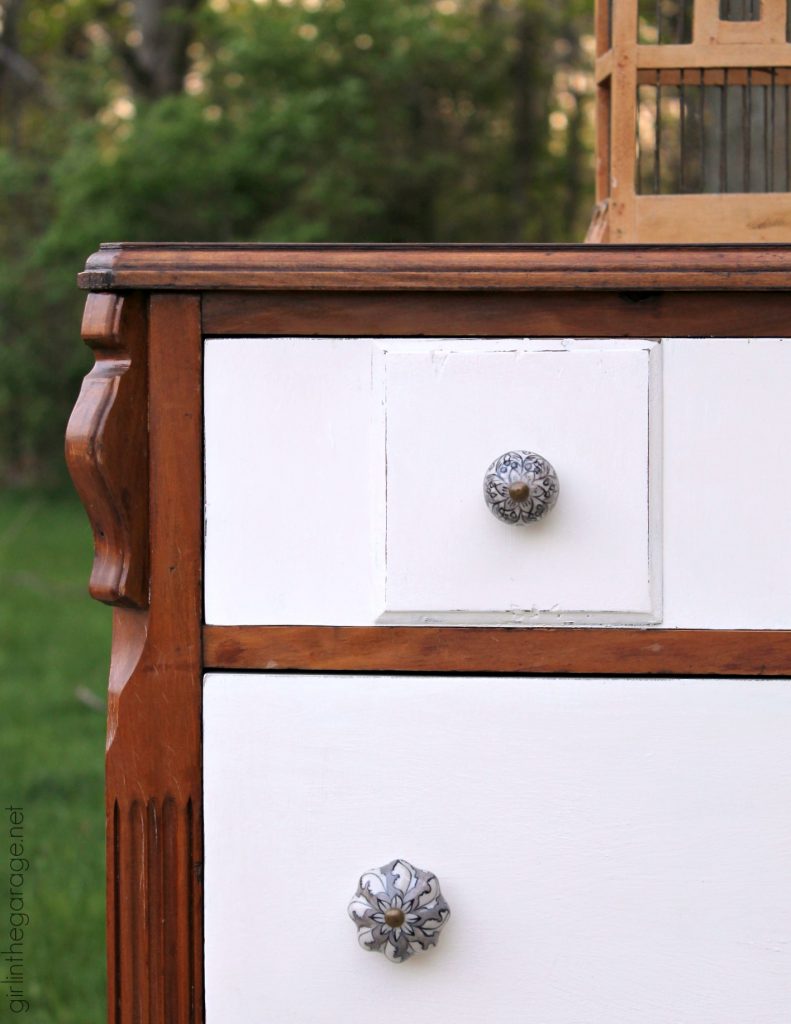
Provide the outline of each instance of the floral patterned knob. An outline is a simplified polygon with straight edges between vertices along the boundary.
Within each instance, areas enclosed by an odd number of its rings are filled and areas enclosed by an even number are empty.
[[[555,505],[559,492],[559,483],[555,470],[547,460],[534,452],[523,450],[514,450],[503,454],[493,461],[486,471],[483,488],[485,501],[492,514],[502,522],[513,525],[523,524],[539,520]]]
[[[359,943],[365,950],[382,952],[391,961],[400,963],[436,944],[441,930],[450,915],[450,910],[440,891],[439,882],[433,873],[416,868],[402,858],[361,875],[357,891],[348,908],[349,915],[357,926]]]

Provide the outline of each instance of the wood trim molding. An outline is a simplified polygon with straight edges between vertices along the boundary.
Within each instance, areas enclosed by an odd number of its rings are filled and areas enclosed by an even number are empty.
[[[791,292],[710,293],[694,292],[619,293],[606,291],[598,292],[469,293],[455,292],[419,293],[322,293],[276,292],[263,293],[230,291],[206,294],[203,299],[203,333],[215,336],[291,335],[353,337],[592,337],[780,337],[786,335],[791,317]]]
[[[619,628],[531,628],[443,627],[204,626],[204,665],[210,669],[296,670],[374,672],[384,671],[476,673],[646,675],[791,676],[791,631],[738,630],[734,631]]]
[[[659,69],[664,68],[740,68],[753,67],[778,68],[791,66],[791,46],[785,43],[764,43],[752,42],[728,42],[696,45],[682,44],[643,44],[636,47],[637,68]]]
[[[201,647],[202,477],[200,297],[172,293],[150,297],[147,336],[143,327],[146,296],[88,296],[87,337],[100,354],[116,353],[90,375],[72,419],[70,464],[95,529],[107,522],[106,480],[111,480],[113,493],[135,489],[150,503],[150,532],[134,520],[150,554],[150,600],[133,606],[124,592],[103,588],[94,595],[115,604],[109,689],[106,766],[108,1016],[109,1024],[199,1024],[203,1021],[201,707],[202,663]],[[147,474],[136,454],[140,438],[149,438]],[[135,443],[121,444],[124,431]],[[148,375],[142,361],[147,347]]]
[[[95,365],[86,377],[68,424],[66,438],[66,460],[72,479],[92,526],[95,554],[89,587],[92,597],[108,604],[144,609],[148,603],[148,462],[146,362],[146,310],[142,295],[89,294],[82,323],[82,336],[95,355]]]
[[[164,290],[322,290],[332,291],[399,290],[436,291],[459,290],[652,290],[663,289],[697,290],[791,289],[791,245],[695,245],[689,246],[667,245],[529,245],[335,245],[163,245],[124,243],[103,245],[88,261],[78,281],[82,287],[99,291],[141,288]]]

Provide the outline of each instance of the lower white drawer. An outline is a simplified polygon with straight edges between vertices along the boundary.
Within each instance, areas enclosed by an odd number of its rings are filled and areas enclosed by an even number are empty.
[[[635,1024],[787,1024],[791,1015],[791,681],[564,678],[405,677],[218,673],[206,676],[204,705],[206,1002],[208,1024],[402,1024],[406,1020],[456,1024]],[[361,873],[400,856],[436,873],[453,912],[436,948],[401,965],[361,949],[345,909]]]

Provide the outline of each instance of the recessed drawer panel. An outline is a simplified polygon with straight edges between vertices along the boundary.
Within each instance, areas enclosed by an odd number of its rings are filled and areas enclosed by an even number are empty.
[[[206,477],[205,609],[207,623],[221,625],[292,624],[648,625],[738,629],[791,628],[791,555],[786,511],[791,490],[791,463],[783,448],[791,426],[791,344],[784,339],[540,340],[277,338],[207,339],[205,363]],[[514,526],[498,521],[485,506],[482,482],[489,463],[511,449],[534,451],[550,461],[561,488],[555,507],[540,521]]]
[[[260,1020],[312,1024],[399,1024],[406,1018],[449,1024],[502,1024],[522,1018],[552,1024],[751,1022],[786,1024],[791,1012],[791,893],[787,860],[791,845],[791,691],[787,681],[212,674],[204,682],[206,1024]],[[400,857],[436,872],[452,913],[436,948],[401,965],[359,948],[346,908],[362,872]]]

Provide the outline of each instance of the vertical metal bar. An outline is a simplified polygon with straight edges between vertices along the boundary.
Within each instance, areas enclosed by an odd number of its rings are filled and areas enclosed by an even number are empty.
[[[701,69],[698,73],[699,77],[699,87],[700,95],[699,99],[700,113],[700,134],[701,156],[701,191],[705,193],[707,186],[706,163],[706,87],[704,79],[704,73]]]
[[[660,72],[657,68],[655,75],[655,135],[654,158],[654,171],[653,175],[654,183],[654,194],[660,194],[661,188],[661,147],[662,125],[661,98],[661,89]]]
[[[680,144],[679,148],[680,152],[679,169],[679,191],[682,193],[686,191],[685,184],[685,170],[686,158],[685,135],[686,121],[685,78],[685,70],[681,69],[681,73],[679,89],[679,128]]]
[[[635,190],[636,194],[642,194],[643,190],[642,184],[643,178],[643,162],[644,158],[640,130],[640,116],[643,103],[644,92],[642,86],[638,86],[636,99],[635,116],[636,163],[635,186]]]
[[[769,73],[772,77],[769,81],[768,93],[769,97],[769,133],[772,137],[769,143],[769,153],[771,157],[769,161],[769,178],[766,184],[768,191],[775,191],[775,164],[778,154],[778,90],[777,69],[773,68]]]
[[[743,88],[743,135],[744,157],[744,192],[751,192],[751,146],[752,124],[752,70],[748,68],[746,84]]]
[[[720,147],[719,186],[719,193],[727,192],[728,179],[727,168],[727,98],[728,76],[727,69],[723,69],[723,82],[720,86],[720,137],[719,141]]]
[[[789,136],[789,104],[791,101],[791,90],[787,84],[783,86],[784,128],[784,156],[783,160],[785,171],[785,191],[791,191],[791,150]]]
[[[657,43],[663,43],[664,41],[662,37],[662,0],[656,0],[655,5],[656,26],[657,34]]]
[[[685,40],[685,28],[687,17],[687,0],[680,0],[677,10],[676,43],[681,45]]]
[[[769,147],[769,89],[768,85],[762,85],[763,105],[763,134],[764,156],[764,192],[771,191],[769,187],[769,166],[771,159],[771,153]]]
[[[635,105],[634,132],[637,142],[637,193],[640,195],[652,190],[647,183],[651,172],[651,163],[646,171],[646,163],[653,159],[651,152],[647,153],[640,136],[640,114],[644,107],[648,116],[651,91],[651,86],[637,86],[637,101]]]

